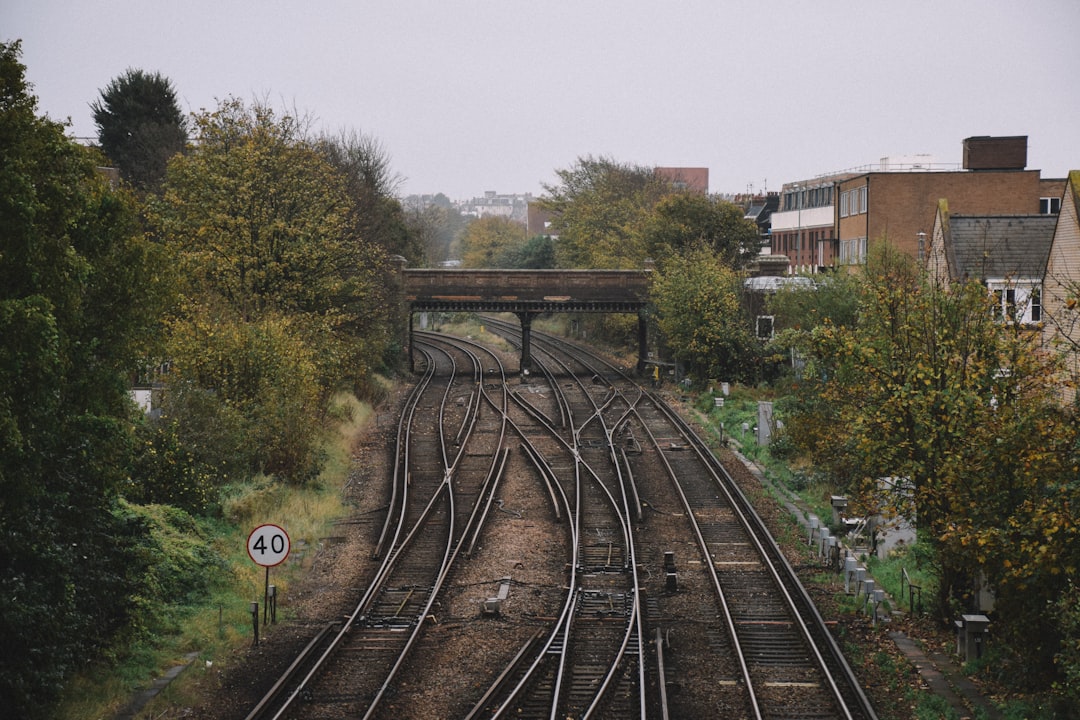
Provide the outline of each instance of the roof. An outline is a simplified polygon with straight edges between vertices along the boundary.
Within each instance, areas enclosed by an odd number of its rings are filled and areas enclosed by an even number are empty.
[[[953,276],[957,278],[965,276],[981,280],[996,278],[1043,278],[1057,222],[1057,215],[1023,215],[977,216],[950,215],[948,229],[951,241],[950,265]]]
[[[803,289],[810,289],[814,287],[814,283],[812,279],[804,276],[760,276],[748,278],[743,283],[746,290],[754,292],[775,292],[784,287],[795,287]]]
[[[761,214],[765,211],[767,206],[764,201],[752,203],[744,215],[744,219],[757,220]]]

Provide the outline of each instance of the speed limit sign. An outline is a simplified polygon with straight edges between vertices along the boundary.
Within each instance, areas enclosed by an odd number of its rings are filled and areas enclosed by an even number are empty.
[[[250,557],[256,564],[267,567],[272,567],[281,563],[288,557],[290,550],[290,540],[287,533],[279,526],[272,524],[265,524],[255,528],[250,534],[247,543],[247,550]]]

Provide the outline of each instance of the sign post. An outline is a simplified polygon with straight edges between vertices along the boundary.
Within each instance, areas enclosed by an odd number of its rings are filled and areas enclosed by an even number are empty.
[[[263,625],[267,623],[267,617],[269,594],[269,571],[271,567],[281,564],[288,557],[291,545],[289,537],[285,530],[275,524],[265,524],[257,527],[250,533],[247,542],[247,549],[249,556],[255,563],[266,568],[264,584],[264,612]]]

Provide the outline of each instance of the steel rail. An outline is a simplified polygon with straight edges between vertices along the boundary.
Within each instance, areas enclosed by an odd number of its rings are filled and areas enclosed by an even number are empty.
[[[663,402],[656,404],[680,430],[710,471],[715,481],[748,531],[760,555],[767,560],[765,564],[780,589],[801,633],[814,656],[840,709],[846,718],[855,718],[831,668],[822,653],[821,646],[805,619],[803,611],[810,614],[815,626],[822,630],[817,635],[824,639],[830,658],[840,667],[844,685],[856,695],[860,716],[876,719],[876,714],[835,640],[825,627],[824,622],[787,560],[774,544],[762,542],[761,535],[769,536],[763,522],[722,464],[683,419]],[[790,590],[794,587],[798,589],[801,602],[797,604]]]
[[[461,548],[461,540],[468,532],[469,526],[478,516],[476,510],[482,503],[485,491],[491,490],[491,481],[496,475],[495,469],[500,453],[493,453],[493,461],[473,509],[460,534],[455,534],[455,524],[457,519],[455,493],[453,480],[461,459],[464,455],[479,413],[479,402],[471,405],[461,425],[469,427],[453,460],[449,461],[446,451],[446,436],[440,432],[440,439],[446,464],[444,478],[441,488],[445,490],[449,505],[448,512],[449,520],[448,535],[443,558],[436,578],[422,611],[418,616],[421,620],[414,625],[405,644],[363,716],[363,720],[370,720],[387,694],[422,631],[422,619],[430,616],[431,610]],[[473,363],[474,377],[483,392],[482,384],[484,376],[482,364],[475,352],[464,350]],[[449,383],[440,408],[439,428],[444,427],[444,409],[451,385]],[[501,413],[499,447],[503,444],[506,425],[506,414]],[[504,379],[505,373],[501,362],[491,354]],[[459,349],[465,348],[464,342],[454,345]],[[456,437],[461,438],[460,430]],[[502,404],[505,409],[505,397]],[[505,396],[505,381],[503,385]]]
[[[537,347],[545,340],[560,345],[574,347],[575,351],[589,355],[638,388],[669,420],[693,448],[713,476],[715,483],[722,491],[746,530],[783,596],[791,614],[827,683],[838,708],[846,718],[853,719],[852,711],[803,614],[809,613],[820,637],[824,638],[830,659],[840,667],[844,685],[855,695],[860,717],[876,719],[876,714],[835,640],[825,627],[824,622],[787,560],[772,544],[762,542],[761,535],[769,536],[762,521],[722,464],[683,419],[653,393],[642,388],[622,371],[603,358],[560,339],[541,334]],[[699,541],[707,555],[703,537],[683,492],[664,453],[657,453],[675,482]],[[749,679],[748,670],[740,649],[739,660],[749,691],[753,692]],[[640,421],[656,447],[659,447],[647,424],[639,417]],[[722,592],[713,565],[709,562],[709,570],[718,588]],[[791,594],[790,586],[796,588],[801,602],[797,604]],[[729,621],[729,631],[736,646],[738,642],[733,626]],[[755,712],[761,713],[755,696],[754,700]],[[784,568],[783,578],[776,564]],[[725,615],[730,618],[730,612],[725,609]]]
[[[443,479],[403,539],[401,535],[408,506],[409,466],[411,429],[420,399],[427,390],[434,375],[436,365],[432,352],[426,347],[421,349],[429,365],[422,381],[417,383],[406,404],[406,411],[399,422],[392,496],[396,497],[399,485],[402,493],[397,504],[397,528],[394,533],[393,549],[387,552],[373,579],[347,621],[278,710],[274,718],[281,718],[313,680],[321,674],[328,660],[342,644],[349,632],[367,611],[377,594],[400,561],[405,551],[420,536],[422,529],[445,491],[449,506],[447,539],[435,582],[418,617],[421,621],[430,614],[432,605],[447,574],[452,555],[454,524],[454,497],[451,481],[453,468],[463,455],[467,443],[463,443],[451,464],[447,450],[445,433],[440,432],[440,450],[444,463]],[[375,699],[369,706],[365,717],[370,716],[416,640],[423,622],[417,622]],[[456,372],[456,363],[448,353],[453,371],[439,403],[439,428],[444,427],[445,408]],[[380,542],[385,541],[390,518],[394,516],[395,503],[392,499]],[[475,407],[463,417],[462,427],[475,425]],[[252,719],[266,713],[266,698],[252,714]],[[284,676],[275,686],[275,693],[280,695],[280,688],[290,681]],[[474,377],[483,378],[479,362],[474,362]],[[299,663],[295,662],[285,676],[297,671]]]

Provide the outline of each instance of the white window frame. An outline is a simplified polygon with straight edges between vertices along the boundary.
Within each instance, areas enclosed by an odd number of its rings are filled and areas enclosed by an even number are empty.
[[[1040,214],[1060,214],[1061,198],[1053,197],[1040,197]]]
[[[866,264],[867,240],[866,236],[847,240],[841,240],[839,246],[839,264],[845,265]]]
[[[840,210],[840,217],[848,217],[848,203],[849,191],[844,191],[840,193],[840,202],[839,206]]]
[[[1022,280],[991,279],[986,282],[987,290],[996,300],[994,310],[994,316],[1002,322],[1017,323],[1023,325],[1033,325],[1042,322],[1043,309],[1041,299],[1042,290],[1040,281]]]

